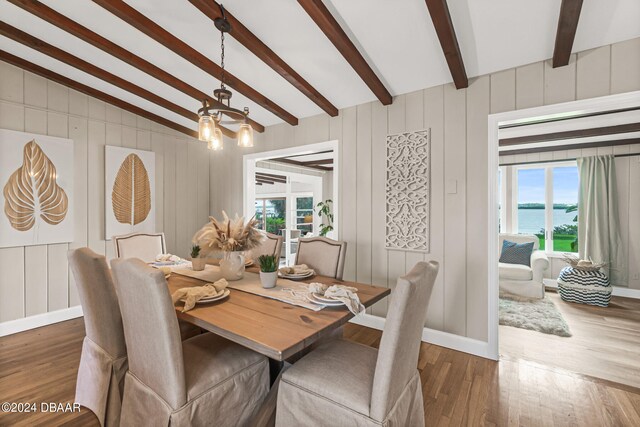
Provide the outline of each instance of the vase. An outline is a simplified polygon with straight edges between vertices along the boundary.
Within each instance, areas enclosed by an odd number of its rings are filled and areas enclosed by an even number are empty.
[[[192,261],[192,270],[195,271],[203,271],[205,268],[206,263],[206,259],[204,258],[192,258],[191,263]]]
[[[220,267],[222,275],[227,281],[233,281],[242,279],[244,275],[245,267],[245,263],[244,256],[243,252],[237,251],[231,252],[224,252],[223,258],[220,262]]]
[[[278,272],[277,271],[271,272],[264,272],[260,271],[260,276],[262,287],[267,289],[270,288],[274,288],[276,285]]]

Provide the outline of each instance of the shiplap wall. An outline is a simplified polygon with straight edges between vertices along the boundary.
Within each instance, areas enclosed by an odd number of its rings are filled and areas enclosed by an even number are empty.
[[[284,124],[268,127],[264,134],[256,134],[255,147],[249,151],[240,149],[227,139],[225,149],[211,156],[211,211],[242,212],[242,154],[265,151],[337,139],[340,143],[340,202],[341,238],[349,242],[344,278],[393,288],[398,276],[404,274],[419,260],[432,259],[440,262],[440,270],[427,313],[427,327],[481,340],[487,340],[487,261],[486,256],[487,190],[487,114],[631,91],[640,89],[640,38],[628,41],[572,55],[568,66],[553,70],[549,60],[470,79],[469,89],[456,90],[451,83],[396,97],[390,107],[374,102],[341,110],[338,118],[321,115],[304,119],[295,127]],[[427,254],[385,250],[384,190],[385,182],[385,135],[431,128],[431,253]],[[386,316],[386,299],[370,310],[375,315]],[[448,189],[456,187],[456,193],[444,192]],[[636,190],[634,203],[640,203]],[[629,182],[638,182],[636,176]]]
[[[154,151],[156,155],[156,212],[157,230],[165,232],[169,252],[184,256],[188,254],[191,236],[207,219],[209,208],[209,153],[205,146],[174,131],[0,61],[0,128],[37,133],[73,139],[74,143],[74,202],[75,239],[73,243],[9,248],[0,249],[0,322],[12,320],[79,305],[76,289],[67,264],[67,249],[86,246],[111,258],[113,254],[112,242],[104,239],[104,145],[113,145]]]
[[[640,225],[637,221],[640,217],[640,161],[640,144],[632,144],[613,147],[608,147],[566,150],[533,154],[506,156],[500,157],[501,163],[534,162],[543,162],[553,160],[574,159],[580,157],[611,154],[618,155],[639,153],[637,156],[619,157],[615,159],[616,179],[618,194],[618,221],[628,278],[627,283],[621,283],[616,285],[640,290]],[[545,272],[545,278],[557,279],[560,271],[566,264],[561,257],[550,257],[551,268]],[[505,180],[510,180],[511,173],[507,171],[505,175]]]

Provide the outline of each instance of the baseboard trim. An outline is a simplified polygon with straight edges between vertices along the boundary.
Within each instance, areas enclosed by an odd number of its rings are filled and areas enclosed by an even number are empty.
[[[82,307],[79,305],[73,307],[27,317],[25,318],[0,323],[0,337],[10,335],[32,329],[80,317],[83,316]]]
[[[495,358],[489,351],[488,342],[478,340],[428,328],[423,328],[422,341],[432,344],[444,347],[485,358],[493,360],[497,360],[497,355]],[[383,331],[386,319],[381,317],[368,314],[361,314],[351,319],[349,322]]]
[[[623,297],[627,298],[640,299],[640,290],[636,289],[631,289],[626,287],[616,286],[612,286],[612,295],[615,296]],[[544,286],[550,288],[557,289],[557,282],[552,279],[543,279]]]

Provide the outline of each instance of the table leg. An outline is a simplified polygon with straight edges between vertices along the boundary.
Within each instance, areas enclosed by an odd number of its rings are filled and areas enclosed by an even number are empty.
[[[275,360],[270,358],[269,361],[270,383],[270,385],[273,385],[284,366],[284,361]]]

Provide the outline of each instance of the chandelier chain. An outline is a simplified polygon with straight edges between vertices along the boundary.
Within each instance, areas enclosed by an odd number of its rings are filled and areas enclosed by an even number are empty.
[[[221,67],[222,71],[221,76],[221,88],[225,90],[225,61],[224,63],[225,55],[225,45],[224,43],[225,39],[225,35],[223,31],[221,31]]]

